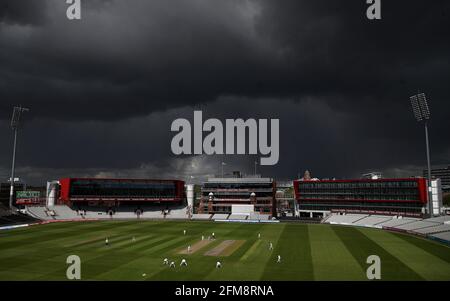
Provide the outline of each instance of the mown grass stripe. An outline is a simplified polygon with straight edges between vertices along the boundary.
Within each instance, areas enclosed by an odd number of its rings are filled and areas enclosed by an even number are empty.
[[[401,239],[410,244],[414,245],[419,248],[449,263],[450,263],[450,247],[430,240],[418,238],[411,235],[397,233],[391,232],[391,234]]]
[[[313,263],[315,280],[362,280],[366,279],[366,273],[355,260],[355,259],[341,240],[328,225],[308,225],[310,243],[311,245],[311,254]]]
[[[399,260],[375,242],[370,239],[356,228],[352,227],[338,226],[333,226],[332,228],[337,235],[346,246],[349,251],[365,272],[369,266],[366,262],[368,257],[371,255],[376,255],[380,257],[381,263],[381,274],[382,280],[425,280],[412,269]]]
[[[285,279],[296,280],[313,280],[314,278],[309,234],[307,225],[291,224],[286,224],[286,225],[271,255],[271,260],[268,261],[263,274],[260,280],[281,280]],[[282,258],[282,263],[276,263],[276,256],[279,254]]]
[[[249,257],[255,253],[256,249],[261,245],[262,241],[260,239],[258,240],[253,240],[252,243],[251,247],[247,250],[241,258],[242,261],[246,261]]]
[[[344,240],[330,225],[306,225],[289,223],[271,224],[257,224],[173,221],[104,221],[84,223],[58,223],[8,231],[8,235],[0,235],[0,280],[66,280],[66,256],[74,254],[80,256],[82,263],[82,280],[260,280],[333,280],[337,277],[325,277],[328,268],[348,270],[341,280],[357,278],[348,276],[365,272],[367,254],[385,252],[396,260],[389,260],[384,253],[380,255],[382,262],[382,278],[389,280],[408,280],[429,279],[450,280],[447,272],[449,248],[418,238],[369,229],[341,228],[347,233]],[[246,240],[244,244],[228,257],[216,257],[202,256],[205,249],[212,248],[224,240]],[[214,231],[217,239],[200,252],[187,256],[173,252],[201,239],[201,235],[209,236]],[[171,270],[161,263],[164,257],[176,261],[177,267]],[[187,258],[189,266],[185,268],[179,267],[180,259]],[[339,265],[333,266],[332,259],[341,257],[345,260]],[[223,269],[216,269],[215,264],[218,259],[223,263]],[[110,247],[104,247],[104,237],[110,238]],[[282,264],[276,264],[276,257],[279,253],[282,257]],[[275,250],[268,251],[268,242],[273,242]],[[408,268],[412,270],[421,277],[413,277]],[[398,277],[387,277],[398,273]],[[137,241],[130,241],[134,235]],[[188,234],[183,235],[184,228]]]
[[[450,263],[443,260],[410,243],[405,241],[398,236],[388,232],[369,229],[361,229],[361,231],[372,240],[378,244],[395,257],[413,270],[423,278],[429,280],[450,279]]]

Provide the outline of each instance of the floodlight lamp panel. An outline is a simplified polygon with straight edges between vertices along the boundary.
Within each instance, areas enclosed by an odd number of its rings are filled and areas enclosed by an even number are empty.
[[[418,99],[420,107],[421,113],[422,111],[423,118],[427,120],[430,119],[430,113],[426,97],[424,93],[420,93],[418,96]]]
[[[421,113],[420,107],[418,101],[417,95],[415,95],[410,97],[412,107],[414,115],[417,121],[421,121],[423,120],[422,111]]]

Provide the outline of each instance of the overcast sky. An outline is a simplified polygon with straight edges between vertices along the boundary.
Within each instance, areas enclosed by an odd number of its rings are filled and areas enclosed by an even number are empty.
[[[3,181],[9,177],[12,152],[12,133],[9,122],[13,105],[21,104],[30,108],[19,136],[17,160],[17,175],[32,184],[42,184],[48,179],[78,176],[173,178],[185,179],[193,174],[197,182],[220,171],[220,162],[226,162],[225,171],[238,170],[252,174],[257,156],[174,156],[171,151],[171,122],[177,118],[192,119],[194,109],[201,109],[205,118],[280,118],[280,160],[276,166],[258,166],[259,173],[281,179],[292,179],[308,168],[315,177],[353,178],[369,171],[382,171],[387,176],[408,176],[420,174],[425,165],[424,132],[411,113],[409,97],[419,90],[427,94],[432,114],[430,128],[433,165],[450,164],[450,2],[445,0],[423,1],[382,1],[382,20],[371,21],[366,18],[366,0],[325,1],[321,0],[148,0],[82,0],[82,20],[71,21],[66,18],[67,4],[62,0],[1,0],[0,8],[0,176]]]

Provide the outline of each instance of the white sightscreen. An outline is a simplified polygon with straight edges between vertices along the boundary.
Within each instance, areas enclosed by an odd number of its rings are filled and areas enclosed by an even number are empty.
[[[232,214],[242,214],[249,215],[249,214],[254,212],[254,205],[232,205]]]

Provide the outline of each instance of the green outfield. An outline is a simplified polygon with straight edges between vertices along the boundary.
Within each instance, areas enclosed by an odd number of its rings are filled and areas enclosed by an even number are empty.
[[[220,223],[216,222],[138,221],[101,221],[95,222],[70,222],[33,226],[14,230],[0,231],[0,280],[66,280],[66,258],[70,255],[78,255],[81,259],[81,280],[366,280],[367,259],[368,255],[378,255],[381,259],[381,280],[450,280],[450,248],[434,242],[411,236],[373,229],[324,225],[312,225],[288,223],[268,224]],[[162,263],[164,258],[175,261],[177,266],[172,269]],[[187,268],[178,266],[183,257],[188,261]],[[213,231],[217,239],[211,241],[207,240]],[[216,261],[222,262],[222,269],[215,268]],[[187,245],[191,245],[191,253],[185,254]],[[276,263],[277,255],[281,255],[281,263]],[[269,242],[273,242],[273,251],[269,250]],[[109,240],[109,246],[104,245],[106,236]],[[207,241],[201,242],[202,235]]]

